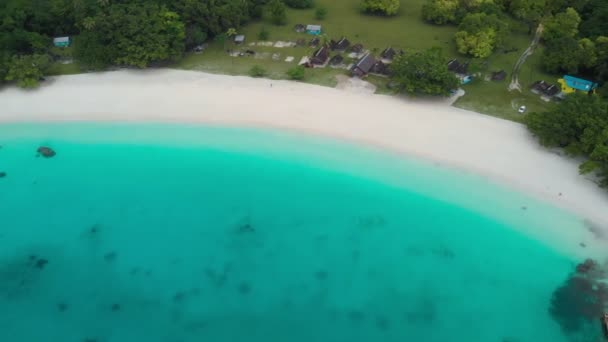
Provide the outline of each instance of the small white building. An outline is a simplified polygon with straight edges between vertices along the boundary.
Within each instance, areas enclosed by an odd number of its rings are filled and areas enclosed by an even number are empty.
[[[68,47],[70,44],[70,37],[66,36],[67,37],[55,37],[53,40],[53,42],[54,46],[59,47]]]
[[[244,42],[245,40],[245,35],[236,35],[234,39],[234,41],[236,44],[240,44]]]

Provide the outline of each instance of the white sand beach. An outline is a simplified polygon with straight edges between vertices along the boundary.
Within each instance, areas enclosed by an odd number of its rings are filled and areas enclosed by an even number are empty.
[[[412,100],[330,88],[293,82],[207,74],[198,72],[170,70],[123,71],[56,77],[39,89],[31,92],[8,87],[0,91],[0,123],[52,121],[171,121],[242,126],[259,126],[295,130],[364,143],[423,158],[476,173],[566,208],[608,229],[608,194],[591,181],[578,173],[578,162],[542,148],[523,125],[451,107],[444,101]]]

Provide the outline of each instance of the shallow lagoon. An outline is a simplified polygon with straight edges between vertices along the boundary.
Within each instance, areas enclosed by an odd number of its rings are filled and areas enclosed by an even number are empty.
[[[576,264],[588,255],[602,256],[579,218],[478,177],[430,163],[398,157],[378,150],[322,139],[265,130],[171,125],[61,124],[43,125],[23,124],[0,126],[0,171],[8,172],[0,184],[0,341],[15,341],[227,341],[569,341],[548,312],[552,292],[563,283]],[[36,157],[36,149],[44,144],[58,152],[54,158]]]

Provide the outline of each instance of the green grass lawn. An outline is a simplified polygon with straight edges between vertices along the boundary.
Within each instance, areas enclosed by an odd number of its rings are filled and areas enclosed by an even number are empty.
[[[251,23],[240,29],[238,33],[246,35],[246,43],[240,48],[229,42],[222,44],[214,42],[203,54],[189,54],[174,66],[179,68],[235,75],[246,75],[254,65],[259,65],[268,71],[267,77],[275,79],[284,79],[289,68],[294,67],[301,58],[312,54],[315,50],[307,47],[282,48],[262,47],[249,47],[247,43],[259,41],[258,34],[264,27],[269,33],[269,41],[293,41],[302,38],[308,42],[313,36],[293,31],[295,24],[322,24],[324,34],[331,39],[338,39],[345,35],[353,44],[362,43],[367,50],[380,51],[390,46],[408,51],[415,51],[434,46],[446,46],[451,54],[455,54],[452,42],[452,36],[457,31],[455,27],[431,26],[423,22],[420,15],[421,7],[425,0],[402,0],[402,6],[399,15],[389,18],[364,15],[358,11],[359,0],[317,0],[317,6],[327,7],[328,15],[323,21],[314,19],[314,9],[301,10],[287,9],[288,24],[281,26],[272,25],[267,19]],[[329,86],[336,86],[335,74],[347,74],[346,70],[326,68],[307,70],[305,82]],[[280,53],[280,58],[277,62],[269,58],[261,59],[250,57],[227,57],[224,49],[251,48],[258,53]],[[283,62],[286,56],[296,57],[293,63]],[[384,86],[381,79],[374,82],[381,90]]]
[[[455,106],[520,122],[523,116],[516,111],[522,104],[528,108],[527,112],[544,110],[550,105],[531,92],[530,87],[535,81],[542,80],[555,84],[559,75],[551,75],[543,72],[541,66],[542,46],[538,47],[532,55],[528,57],[519,74],[519,81],[522,87],[522,91],[508,91],[507,88],[510,82],[513,65],[530,43],[532,37],[527,34],[527,27],[512,21],[512,26],[515,27],[514,33],[508,37],[505,43],[505,50],[510,52],[498,51],[484,61],[472,60],[470,72],[478,72],[482,74],[481,79],[477,78],[470,84],[463,86],[467,94],[456,102]],[[498,70],[505,70],[508,74],[504,81],[496,82],[483,80],[484,76]]]
[[[78,74],[83,72],[79,64],[75,62],[68,64],[63,64],[59,62],[56,62],[51,65],[47,71],[47,75],[52,76],[63,75]]]

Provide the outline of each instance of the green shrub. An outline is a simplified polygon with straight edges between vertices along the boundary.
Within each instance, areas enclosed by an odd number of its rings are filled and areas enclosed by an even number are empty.
[[[318,7],[315,11],[315,18],[318,20],[322,20],[326,18],[327,14],[327,9],[324,7]]]
[[[254,65],[249,71],[250,76],[255,77],[262,77],[266,75],[266,70],[260,66],[258,65]]]
[[[288,6],[292,8],[303,9],[308,8],[312,8],[313,6],[313,0],[284,0],[284,3]]]
[[[287,71],[287,75],[289,79],[294,80],[303,80],[305,77],[305,70],[304,66],[297,66],[293,68],[292,68]]]
[[[282,1],[278,0],[271,0],[268,4],[268,8],[270,12],[271,22],[276,25],[282,25],[286,24],[287,20],[286,11],[286,6]]]
[[[400,5],[400,0],[362,0],[361,7],[362,11],[367,13],[385,15],[389,16],[396,15],[399,9]]]
[[[270,33],[269,32],[265,27],[262,27],[262,28],[258,34],[258,39],[262,41],[267,41],[269,38]]]

